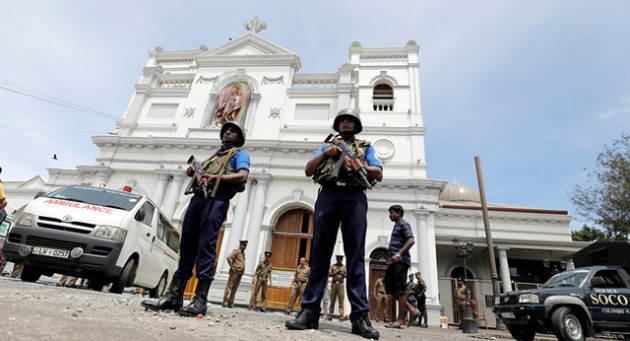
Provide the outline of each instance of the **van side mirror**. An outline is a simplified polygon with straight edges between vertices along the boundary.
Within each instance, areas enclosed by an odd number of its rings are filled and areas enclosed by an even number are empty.
[[[591,279],[590,284],[590,285],[588,286],[597,288],[606,287],[607,285],[604,279],[600,276],[596,276]]]
[[[143,221],[146,215],[144,208],[140,208],[136,214],[135,216],[135,220],[139,221]]]
[[[36,199],[44,195],[45,194],[47,193],[44,191],[39,191],[39,193],[38,191],[34,197],[34,199]]]

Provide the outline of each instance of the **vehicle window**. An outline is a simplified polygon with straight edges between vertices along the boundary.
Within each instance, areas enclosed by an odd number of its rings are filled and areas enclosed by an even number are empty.
[[[155,208],[151,203],[147,202],[145,202],[142,207],[141,209],[143,209],[145,213],[144,219],[140,222],[148,226],[152,226],[152,221],[155,209]]]
[[[601,277],[605,283],[602,285],[598,285],[597,288],[625,288],[626,285],[619,274],[617,270],[598,270],[594,275],[594,277]]]
[[[99,188],[87,186],[66,186],[41,197],[60,199],[88,204],[95,205],[128,211],[132,210],[141,200],[142,196],[131,193],[119,191],[103,188]]]
[[[176,231],[172,229],[168,229],[167,232],[167,246],[171,249],[176,252],[179,252],[179,235]]]
[[[167,226],[166,228],[167,223],[165,218],[160,214],[158,218],[156,235],[158,239],[159,239],[164,242],[166,242],[166,232]]]
[[[589,269],[576,269],[563,272],[553,276],[542,286],[546,288],[569,287],[578,287],[589,273]]]

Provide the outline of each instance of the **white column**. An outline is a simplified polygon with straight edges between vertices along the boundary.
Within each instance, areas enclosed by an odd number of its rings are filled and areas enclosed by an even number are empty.
[[[253,183],[253,178],[249,175],[245,189],[242,193],[238,194],[237,202],[232,223],[230,224],[229,233],[227,239],[224,237],[218,260],[218,271],[227,271],[228,265],[226,261],[224,261],[226,255],[234,249],[238,247],[238,242],[241,238],[248,209],[249,197]],[[224,235],[227,231],[225,229]]]
[[[167,196],[163,204],[163,211],[167,218],[172,219],[175,211],[177,201],[181,193],[182,189],[183,180],[185,176],[185,172],[178,170],[170,173],[173,177],[170,188],[169,187]]]
[[[508,261],[507,252],[510,248],[509,246],[497,245],[496,247],[499,252],[500,274],[501,279],[502,283],[503,291],[505,293],[512,291],[510,274]]]
[[[259,239],[261,232],[261,227],[264,210],[267,189],[269,184],[272,179],[271,175],[267,173],[257,174],[255,178],[257,182],[255,195],[247,233],[248,247],[246,250],[246,273],[250,274],[253,273],[258,259],[258,253],[257,255]]]
[[[429,263],[431,260],[429,254],[428,240],[427,229],[427,219],[429,212],[428,210],[416,209],[414,212],[416,219],[416,229],[415,238],[416,242],[414,246],[417,252],[417,258],[419,271],[421,272],[423,277],[429,275]],[[425,282],[428,280],[424,278]]]
[[[416,218],[417,232],[417,236],[418,240],[415,246],[418,253],[418,265],[424,281],[427,287],[426,296],[426,305],[429,325],[439,325],[440,309],[438,291],[438,281],[437,258],[435,243],[435,234],[434,221],[431,212],[425,209],[415,209],[414,212]]]
[[[164,198],[165,192],[168,182],[170,176],[169,172],[162,169],[156,169],[155,171],[158,175],[158,179],[152,197],[153,200],[158,207],[161,207],[162,202]]]

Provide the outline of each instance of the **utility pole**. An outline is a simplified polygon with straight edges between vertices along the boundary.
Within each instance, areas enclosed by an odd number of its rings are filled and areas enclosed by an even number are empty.
[[[481,169],[480,160],[479,156],[475,156],[475,161],[478,180],[484,226],[485,227],[486,241],[488,249],[489,262],[491,270],[491,276],[493,287],[494,302],[500,295],[499,278],[498,278],[495,258],[493,241],[491,233],[485,191]],[[501,320],[497,315],[496,326],[497,329],[506,329]]]

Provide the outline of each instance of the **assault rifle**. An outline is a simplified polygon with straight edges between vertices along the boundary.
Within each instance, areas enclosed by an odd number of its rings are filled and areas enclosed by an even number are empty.
[[[194,193],[195,188],[199,185],[198,182],[200,179],[201,183],[200,185],[204,196],[207,200],[208,194],[208,185],[205,180],[201,180],[200,176],[205,174],[205,170],[201,166],[200,162],[196,160],[195,156],[191,155],[187,162],[188,165],[193,165],[195,171],[190,182],[186,188],[184,194],[186,195]]]
[[[349,161],[351,167],[358,176],[360,181],[370,190],[378,182],[375,180],[370,181],[367,176],[367,171],[359,158],[346,143],[338,138],[339,135],[330,134],[325,141],[327,143],[332,143],[336,146],[341,148],[342,152],[332,169],[331,178],[332,181],[337,181],[340,172],[345,163],[346,156],[350,158]]]

